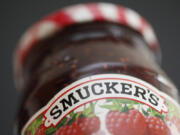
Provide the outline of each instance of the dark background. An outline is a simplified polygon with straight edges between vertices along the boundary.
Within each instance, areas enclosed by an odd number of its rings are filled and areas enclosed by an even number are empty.
[[[18,103],[18,93],[15,88],[13,83],[12,62],[12,54],[18,40],[24,31],[32,24],[43,16],[59,8],[63,7],[67,5],[76,3],[80,2],[84,2],[95,1],[93,0],[6,0],[2,1],[2,0],[0,2],[0,52],[1,50],[0,57],[1,62],[0,71],[1,71],[0,78],[0,84],[1,89],[0,96],[0,134],[3,135],[12,135],[12,131],[13,121],[17,107]],[[165,71],[180,89],[180,81],[179,83],[180,75],[179,71],[180,67],[180,0],[103,0],[106,2],[112,2],[120,4],[134,9],[144,16],[149,20],[153,26],[156,32],[160,42],[162,50],[163,58],[162,62],[162,66]]]

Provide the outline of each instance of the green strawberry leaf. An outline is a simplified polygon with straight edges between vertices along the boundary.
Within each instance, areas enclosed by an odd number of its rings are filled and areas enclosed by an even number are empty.
[[[46,134],[47,135],[51,135],[56,132],[57,128],[51,127],[47,129]]]
[[[149,113],[143,109],[142,108],[142,112],[145,116],[149,116]]]
[[[91,102],[87,108],[85,104],[84,107],[84,109],[82,114],[85,116],[89,117],[91,115],[92,117],[92,114],[95,115],[94,113],[95,111],[95,105],[96,105],[98,101],[94,101],[96,102]]]
[[[87,115],[92,112],[91,107],[87,107],[89,108],[86,108],[83,112],[84,115]]]
[[[128,110],[133,109],[134,108],[134,104],[130,104],[129,106],[128,104]]]
[[[138,104],[139,102],[127,99],[106,99],[106,101],[107,103],[112,102],[114,102],[116,100],[118,102],[122,104]]]
[[[116,106],[110,105],[101,105],[100,107],[110,110],[115,111],[113,110],[117,110]]]
[[[160,119],[161,119],[166,122],[165,116],[162,114],[161,114],[155,110],[151,108],[148,108],[147,113],[148,111],[148,117],[150,114],[150,116],[159,118]]]
[[[42,123],[43,125],[43,116],[42,115],[40,116],[28,127],[27,132],[31,132],[31,135],[35,135],[37,129]]]
[[[80,113],[78,113],[75,115],[75,119],[79,119],[77,118],[84,116]]]
[[[58,129],[64,125],[65,125],[66,122],[68,118],[66,117],[55,127],[57,128],[51,127],[46,130],[46,135],[51,135],[57,131]]]
[[[68,118],[66,117],[62,119],[60,123],[56,126],[58,128],[63,127],[61,126],[65,125],[66,121],[67,123]]]
[[[114,99],[106,99],[106,101],[107,103],[112,102],[113,102]]]
[[[117,101],[119,100],[113,100],[113,107],[114,105],[117,109],[118,110],[120,108],[122,108],[122,104],[119,102]]]
[[[92,112],[94,115],[95,107],[95,103],[94,105],[91,101],[90,106],[91,111],[90,114]]]
[[[159,114],[155,114],[155,118],[156,117],[163,120],[164,121],[165,121],[165,117],[164,116]]]
[[[126,105],[122,108],[121,112],[128,112],[129,109],[127,105],[125,104]]]
[[[138,102],[126,99],[108,99],[107,102],[108,103],[112,102],[112,105],[102,105],[101,107],[111,110],[117,110],[121,112],[125,112],[133,108],[135,104],[141,105],[140,104],[139,102]],[[123,103],[125,105],[123,108]]]
[[[76,115],[75,115],[68,121],[67,125],[71,125],[76,119]]]
[[[139,102],[131,100],[125,99],[117,99],[118,101],[119,102],[123,104],[139,104]]]
[[[91,118],[94,117],[94,113],[93,115],[92,113],[87,116]]]
[[[75,114],[73,110],[69,115],[73,117]]]

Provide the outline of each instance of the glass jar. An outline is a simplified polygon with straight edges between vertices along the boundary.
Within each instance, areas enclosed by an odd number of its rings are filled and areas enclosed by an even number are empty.
[[[179,97],[177,89],[169,79],[159,65],[160,61],[160,51],[157,40],[151,27],[145,19],[132,10],[117,5],[102,3],[93,3],[91,4],[82,4],[69,7],[56,12],[44,18],[28,30],[21,40],[15,54],[15,75],[17,87],[20,91],[22,99],[16,122],[16,134],[29,135],[126,135],[178,135],[180,132],[180,127],[179,106],[177,102]]]

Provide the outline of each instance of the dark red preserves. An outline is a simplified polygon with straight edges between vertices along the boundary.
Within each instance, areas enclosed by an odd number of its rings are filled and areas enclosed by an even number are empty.
[[[60,25],[56,22],[61,22],[63,28],[55,29],[50,25],[46,28],[50,28],[50,34],[41,39],[35,39],[30,42],[29,49],[23,52],[20,52],[21,48],[17,49],[17,53],[22,53],[17,57],[21,58],[19,65],[16,65],[17,85],[21,92],[22,97],[21,104],[16,122],[17,135],[21,134],[23,127],[31,117],[43,107],[62,89],[76,81],[89,76],[103,74],[121,74],[136,77],[152,85],[162,92],[165,93],[174,99],[178,100],[177,90],[159,66],[160,59],[159,48],[156,41],[151,43],[147,40],[143,31],[146,22],[143,19],[141,26],[143,27],[138,30],[128,25],[128,17],[127,20],[117,22],[106,18],[95,9],[98,9],[97,5],[102,7],[106,6],[110,8],[116,8],[109,4],[98,4],[94,4],[80,5],[76,7],[70,7],[75,11],[84,8],[83,6],[87,6],[91,13],[96,15],[96,19],[86,21],[82,23],[77,23],[61,11],[47,17],[43,21],[53,21]],[[148,125],[158,123],[163,123],[164,118],[161,119],[159,115],[154,112],[153,118],[149,115],[150,110],[140,111],[135,107],[133,108],[126,104],[120,109],[112,105],[106,118],[107,132],[113,135],[135,135],[160,135],[159,132],[163,135],[171,135],[168,127],[162,125],[166,129],[161,132],[161,129],[157,130],[151,128],[148,129]],[[90,111],[79,112],[73,117],[67,118],[66,122],[62,124],[59,128],[52,130],[46,128],[40,125],[33,127],[38,129],[35,135],[51,135],[49,134],[58,135],[70,135],[76,135],[78,130],[80,135],[94,135],[99,130],[102,123],[96,115],[92,106],[91,107]],[[126,124],[125,121],[121,122],[117,119],[124,119],[134,120],[135,122],[125,126],[120,126]],[[118,9],[119,16],[122,17],[123,12],[128,9],[120,7]],[[31,29],[32,32],[36,30],[39,24],[35,24],[38,25]],[[33,131],[24,133],[29,135],[31,135]],[[158,121],[152,123],[151,119]],[[159,125],[153,125],[153,128],[157,127]],[[131,23],[136,23],[133,19]],[[100,135],[105,132],[99,132]],[[136,119],[132,118],[137,115]],[[115,118],[115,122],[111,120]],[[127,131],[130,126],[132,128]]]

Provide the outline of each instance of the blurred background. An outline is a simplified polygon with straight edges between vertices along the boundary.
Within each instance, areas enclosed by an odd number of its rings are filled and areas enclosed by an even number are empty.
[[[1,61],[0,67],[1,75],[0,79],[1,83],[0,102],[1,109],[0,110],[0,135],[12,135],[13,122],[18,105],[19,95],[14,86],[12,68],[13,67],[12,60],[13,56],[12,54],[17,42],[24,31],[31,25],[38,20],[43,16],[56,10],[62,7],[72,4],[84,2],[92,2],[96,0],[17,0],[0,0],[0,45],[1,55],[0,59]],[[153,26],[159,39],[162,51],[162,67],[169,76],[175,83],[178,88],[180,88],[180,70],[179,72],[180,66],[180,1],[178,0],[128,0],[104,0],[104,2],[111,2],[123,5],[133,9],[137,11],[147,19]]]

